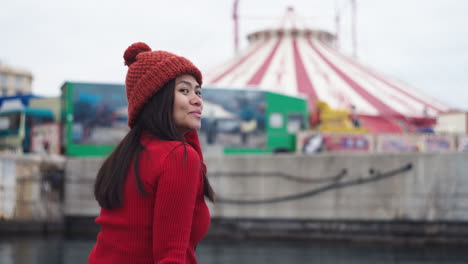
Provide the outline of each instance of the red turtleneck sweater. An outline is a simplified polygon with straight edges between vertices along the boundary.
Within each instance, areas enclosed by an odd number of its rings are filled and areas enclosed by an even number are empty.
[[[108,210],[103,208],[95,221],[102,227],[97,238],[97,242],[89,257],[89,264],[148,264],[152,263],[167,264],[192,264],[197,263],[194,251],[196,245],[206,233],[210,222],[210,217],[203,193],[203,178],[201,170],[203,159],[196,132],[189,132],[186,136],[188,144],[185,149],[181,142],[173,141],[163,141],[147,134],[142,135],[141,141],[146,149],[142,152],[139,165],[140,177],[148,194],[145,198],[137,189],[134,171],[129,169],[124,188],[124,202],[121,208]]]

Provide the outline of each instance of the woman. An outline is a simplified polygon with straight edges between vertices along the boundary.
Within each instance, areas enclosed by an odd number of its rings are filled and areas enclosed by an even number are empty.
[[[194,252],[196,245],[202,238],[208,229],[210,218],[204,197],[212,201],[214,195],[206,176],[206,169],[196,130],[201,127],[201,113],[203,106],[201,95],[202,74],[188,59],[163,51],[152,51],[145,43],[133,43],[124,53],[125,64],[129,67],[126,79],[126,91],[128,102],[128,124],[131,130],[102,165],[97,176],[94,193],[102,209],[96,221],[101,227],[96,244],[89,257],[89,263],[107,264],[132,263],[197,263]]]

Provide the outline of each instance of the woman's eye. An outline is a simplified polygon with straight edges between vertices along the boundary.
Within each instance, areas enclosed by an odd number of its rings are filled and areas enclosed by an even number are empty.
[[[202,96],[202,92],[201,91],[197,91],[196,94],[197,96],[201,97]]]
[[[189,92],[188,89],[179,89],[180,92],[184,93],[188,93]]]

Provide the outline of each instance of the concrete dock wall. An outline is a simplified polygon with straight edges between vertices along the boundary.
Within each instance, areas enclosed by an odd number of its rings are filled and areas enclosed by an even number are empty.
[[[445,153],[367,154],[324,154],[308,156],[296,155],[206,157],[209,178],[216,192],[218,202],[209,205],[212,213],[212,234],[270,237],[307,237],[338,236],[370,236],[381,237],[382,235],[455,237],[468,242],[468,153]],[[81,228],[80,232],[87,229],[98,230],[93,221],[100,209],[93,196],[93,185],[98,170],[103,160],[99,158],[71,158],[54,165],[56,170],[61,165],[64,171],[63,200],[53,197],[46,184],[51,178],[44,168],[44,160],[4,157],[0,157],[0,164],[0,208],[4,219],[51,219],[65,218],[65,228]],[[1,202],[6,199],[14,200],[14,209]]]
[[[5,223],[13,224],[1,229],[9,229],[5,231],[17,231],[28,230],[36,228],[42,229],[43,225],[48,225],[48,229],[59,228],[63,219],[63,213],[62,209],[63,201],[63,184],[64,176],[63,172],[65,163],[63,158],[53,158],[36,155],[24,155],[2,154],[0,156],[0,222]]]
[[[214,217],[304,219],[395,220],[438,221],[468,221],[468,153],[441,153],[439,154],[353,154],[305,156],[292,156],[288,155],[268,157],[223,157],[207,159],[210,179],[221,201],[211,208]]]
[[[401,220],[432,221],[468,221],[468,153],[459,153],[419,154],[342,154],[307,156],[299,155],[209,157],[206,160],[208,167],[210,180],[217,194],[218,202],[211,209],[213,217],[244,218],[304,219]],[[77,216],[96,216],[99,210],[92,193],[95,176],[102,160],[98,159],[68,159],[66,165],[65,200],[65,214]]]
[[[468,153],[441,153],[439,154],[353,154],[305,156],[241,157],[208,158],[210,179],[218,195],[218,202],[211,208],[212,216],[211,235],[216,237],[290,239],[325,239],[417,242],[468,243]]]
[[[103,159],[99,158],[68,158],[66,163],[65,170],[66,179],[65,180],[65,191],[64,212],[65,216],[72,216],[95,217],[99,214],[100,207],[94,197],[94,182],[98,171],[102,163]]]

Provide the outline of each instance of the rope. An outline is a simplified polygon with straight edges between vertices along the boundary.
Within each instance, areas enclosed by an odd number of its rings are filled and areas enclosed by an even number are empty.
[[[301,193],[291,195],[272,198],[260,200],[247,200],[227,199],[221,198],[216,199],[216,203],[229,204],[244,205],[265,204],[282,202],[306,198],[311,197],[330,190],[343,188],[377,181],[394,176],[407,171],[411,170],[413,166],[411,163],[409,163],[401,167],[384,173],[379,172],[378,170],[370,169],[369,172],[370,176],[365,178],[360,178],[341,182],[333,183]]]
[[[291,181],[302,183],[318,183],[331,182],[329,181],[335,182],[341,180],[347,173],[347,169],[342,169],[339,174],[331,177],[315,178],[314,179],[297,176],[292,175],[280,172],[219,172],[210,174],[211,177],[219,177],[223,176],[236,177],[241,177],[245,178],[250,177],[277,177],[282,178],[286,180]]]

